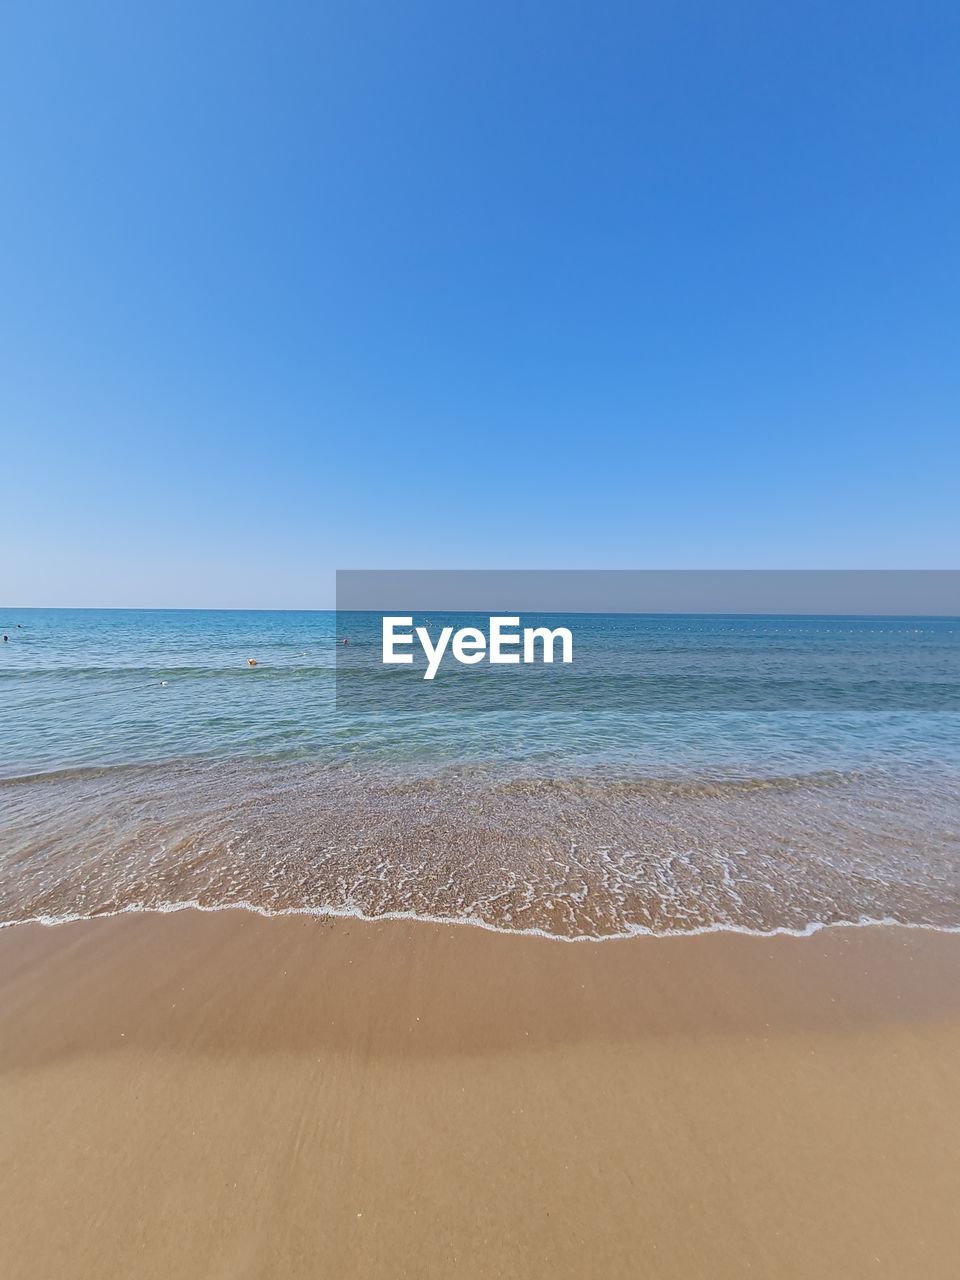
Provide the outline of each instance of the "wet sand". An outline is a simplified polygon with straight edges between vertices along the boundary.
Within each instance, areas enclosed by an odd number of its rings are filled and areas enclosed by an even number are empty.
[[[954,1278],[960,1253],[960,935],[894,928],[834,929],[806,938],[717,935],[575,944],[500,935],[466,927],[188,912],[0,930],[0,1242],[6,1277],[489,1277],[839,1277]]]

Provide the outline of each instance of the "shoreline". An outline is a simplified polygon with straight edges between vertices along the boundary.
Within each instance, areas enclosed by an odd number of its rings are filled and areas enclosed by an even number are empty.
[[[960,925],[905,921],[892,918],[864,918],[857,920],[813,921],[801,929],[782,925],[763,930],[723,922],[684,929],[655,930],[639,924],[625,933],[563,935],[536,928],[515,929],[467,917],[441,917],[409,912],[388,912],[375,916],[330,908],[298,907],[271,909],[247,902],[234,902],[211,906],[194,901],[181,901],[159,906],[126,906],[113,911],[102,911],[88,915],[38,916],[17,920],[0,921],[0,931],[28,926],[47,928],[139,916],[170,916],[192,911],[205,916],[233,912],[246,913],[262,919],[306,918],[321,921],[342,921],[370,925],[398,923],[439,927],[468,927],[504,937],[533,938],[568,944],[598,944],[643,939],[693,938],[720,935],[729,935],[761,939],[787,938],[798,939],[811,938],[822,932],[835,930],[886,929],[915,930],[949,935],[960,934]]]
[[[303,763],[288,772],[249,761],[199,770],[189,767],[70,781],[40,791],[9,789],[0,808],[9,871],[0,894],[0,919],[56,921],[126,909],[168,909],[185,905],[241,907],[278,913],[300,910],[336,918],[415,919],[472,924],[510,934],[584,939],[663,935],[728,928],[764,936],[811,933],[817,924],[892,920],[942,927],[960,927],[960,888],[956,874],[960,825],[960,772],[859,774],[826,786],[806,775],[788,788],[750,783],[744,793],[701,782],[612,777],[601,785],[483,774],[458,779],[431,770],[412,777]]]
[[[14,1277],[203,1274],[391,1276],[635,1276],[639,1261],[657,1278],[738,1280],[751,1269],[779,1279],[815,1275],[951,1278],[960,1238],[954,1207],[960,1194],[960,939],[937,930],[837,926],[804,938],[732,934],[616,939],[601,947],[550,947],[533,937],[406,922],[259,915],[236,909],[142,913],[0,931],[0,1117],[9,1141],[0,1174],[0,1225]]]

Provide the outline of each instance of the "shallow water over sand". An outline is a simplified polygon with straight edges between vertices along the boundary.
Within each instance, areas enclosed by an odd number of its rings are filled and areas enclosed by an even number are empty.
[[[569,937],[600,937],[642,931],[675,932],[720,926],[753,930],[802,930],[819,923],[884,919],[949,927],[960,923],[960,786],[955,776],[883,772],[753,778],[642,778],[602,772],[552,778],[473,767],[429,773],[316,765],[183,762],[37,776],[0,785],[0,827],[5,835],[0,917],[5,921],[87,915],[189,902],[211,907],[244,904],[267,911],[309,910],[369,916],[412,915]]]
[[[960,689],[960,623],[949,620],[578,618],[577,641],[597,658],[590,679],[605,682],[604,706],[507,709],[350,710],[336,701],[334,615],[27,611],[0,658],[0,923],[196,903],[379,916],[401,914],[576,938],[726,928],[803,930],[822,923],[875,919],[960,927],[960,713],[945,710]],[[742,671],[763,672],[764,688],[803,688],[807,703],[777,709],[771,694],[749,707],[700,705],[705,686],[738,689]],[[611,698],[626,673],[642,667],[649,688],[676,690],[676,705],[644,710]]]

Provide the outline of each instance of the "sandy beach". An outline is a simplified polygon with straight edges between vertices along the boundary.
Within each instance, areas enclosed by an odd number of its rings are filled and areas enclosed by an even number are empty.
[[[8,1276],[422,1276],[893,1277],[953,1277],[960,1248],[960,936],[892,927],[828,929],[808,938],[715,935],[570,944],[451,926],[186,911],[3,930],[0,939],[3,1164],[0,1185],[0,1229]]]

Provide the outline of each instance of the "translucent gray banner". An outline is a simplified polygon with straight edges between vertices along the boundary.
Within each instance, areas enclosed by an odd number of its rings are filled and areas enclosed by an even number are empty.
[[[504,712],[575,712],[671,713],[687,711],[949,712],[960,708],[960,571],[350,571],[337,572],[337,705],[348,713],[469,715]]]

